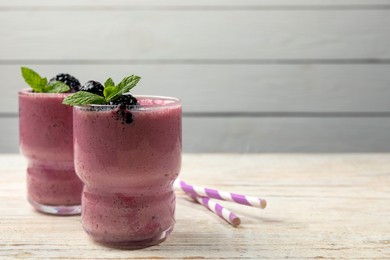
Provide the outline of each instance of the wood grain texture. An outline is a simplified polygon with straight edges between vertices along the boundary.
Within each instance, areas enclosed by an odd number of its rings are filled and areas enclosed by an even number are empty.
[[[136,11],[128,10],[66,11],[51,10],[43,11],[37,10],[27,11],[0,11],[0,34],[3,38],[0,42],[0,60],[7,63],[11,60],[100,60],[150,60],[154,62],[162,62],[166,60],[198,60],[228,62],[253,60],[296,59],[390,59],[390,39],[386,24],[390,24],[390,10],[356,10],[352,12],[312,10],[295,11],[271,10],[258,12],[242,10],[198,12],[200,10],[153,10],[149,11],[145,10]],[[229,17],[229,26],[226,26],[226,17]]]
[[[183,151],[188,152],[208,152],[213,153],[217,152],[224,153],[228,152],[253,153],[259,152],[268,153],[272,152],[289,153],[310,152],[314,153],[325,152],[390,152],[390,120],[382,118],[304,118],[288,118],[282,117],[278,118],[268,117],[188,117],[183,117]],[[18,118],[0,118],[0,122],[2,133],[0,137],[0,151],[18,152]]]
[[[323,152],[389,152],[390,126],[390,120],[381,118],[271,118],[254,118],[250,117],[234,118],[227,117],[201,118],[184,118],[183,133],[183,145],[186,152],[235,152],[246,153],[263,152],[267,153],[272,152],[287,153],[310,152],[314,153]]]
[[[132,91],[136,94],[149,94],[171,96],[182,98],[184,112],[334,112],[390,112],[390,82],[389,65],[280,65],[204,65],[178,64],[176,65],[40,65],[28,65],[49,78],[60,72],[66,72],[76,76],[82,82],[92,79],[104,82],[110,75],[118,82],[125,76],[133,73],[142,76],[141,83]],[[0,102],[0,113],[17,113],[17,90],[28,87],[20,75],[20,65],[0,65],[0,73],[2,80],[8,84],[1,84],[2,102]]]
[[[386,0],[192,0],[185,1],[175,0],[57,0],[0,0],[0,71],[2,100],[0,107],[1,141],[0,152],[17,152],[17,91],[25,86],[20,77],[19,66],[27,65],[36,69],[49,77],[59,72],[69,72],[79,77],[82,82],[91,79],[103,80],[110,75],[118,80],[130,73],[140,74],[143,78],[141,85],[133,93],[177,96],[184,101],[184,150],[194,152],[325,152],[341,152],[350,151],[363,152],[388,151],[390,106],[389,97],[390,36],[388,29],[390,22],[390,2]]]
[[[178,0],[115,0],[108,1],[104,0],[58,0],[54,1],[48,0],[36,0],[32,1],[26,0],[0,0],[0,6],[14,7],[21,6],[87,6],[91,7],[98,6],[116,6],[120,5],[125,6],[181,6],[185,7],[192,6],[233,6],[233,7],[250,5],[255,6],[326,6],[330,5],[338,7],[339,6],[361,6],[384,5],[389,4],[389,0],[292,0],[243,0],[239,1],[233,0],[188,0],[184,1]]]
[[[389,235],[390,229],[390,187],[390,158],[389,154],[356,155],[352,154],[334,155],[274,155],[270,154],[256,155],[215,155],[205,154],[195,155],[185,154],[183,158],[183,166],[181,178],[190,183],[253,195],[263,196],[268,202],[268,207],[263,210],[221,202],[242,217],[242,224],[237,228],[233,228],[202,207],[191,202],[183,194],[178,193],[176,217],[177,222],[174,231],[166,241],[159,245],[141,250],[129,251],[106,248],[92,242],[81,228],[80,217],[54,217],[40,214],[32,210],[25,198],[25,162],[19,155],[0,155],[0,162],[0,246],[0,258],[5,259],[38,258],[69,259],[221,259],[280,259],[284,258],[301,259],[333,258],[364,259],[390,259]]]

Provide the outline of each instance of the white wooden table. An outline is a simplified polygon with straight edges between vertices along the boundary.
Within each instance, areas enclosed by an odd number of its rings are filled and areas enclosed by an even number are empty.
[[[140,250],[130,251],[107,248],[94,243],[81,228],[80,216],[66,217],[59,217],[40,214],[34,211],[26,201],[25,174],[26,163],[20,155],[0,155],[0,259],[9,258],[81,258],[90,259],[105,258],[116,259],[120,258],[143,259],[212,259],[315,258],[344,258],[357,259],[361,258],[380,259],[390,258],[390,154],[337,154],[299,155],[294,154],[275,155],[269,154],[247,155],[228,154],[224,155],[196,154],[183,156],[183,167],[181,178],[190,183],[253,195],[260,195],[267,199],[268,207],[264,210],[227,203],[221,203],[241,216],[242,224],[237,228],[232,227],[201,206],[194,203],[178,192],[176,222],[175,230],[168,239],[160,245]]]

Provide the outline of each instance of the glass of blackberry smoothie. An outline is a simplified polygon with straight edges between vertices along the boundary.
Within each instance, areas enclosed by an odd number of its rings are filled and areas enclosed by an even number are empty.
[[[77,93],[64,100],[65,104],[74,105],[73,113],[75,165],[76,171],[85,185],[82,197],[82,225],[86,232],[96,241],[109,246],[127,248],[140,248],[157,244],[165,240],[173,229],[175,221],[174,217],[175,209],[175,194],[172,186],[180,171],[182,142],[181,135],[181,101],[175,98],[152,96],[132,96],[128,92],[141,79],[136,76],[129,76],[116,86],[111,79],[107,80],[103,91],[97,83],[95,88]]]
[[[31,88],[19,91],[19,129],[20,151],[28,160],[27,177],[27,193],[28,200],[33,207],[40,212],[57,215],[67,215],[80,214],[81,208],[81,196],[83,185],[75,173],[73,159],[73,133],[72,109],[68,106],[62,104],[65,97],[69,96],[71,92],[76,92],[80,86],[79,81],[68,74],[59,74],[48,82],[46,78],[42,78],[35,72],[27,68],[22,68],[22,75]]]

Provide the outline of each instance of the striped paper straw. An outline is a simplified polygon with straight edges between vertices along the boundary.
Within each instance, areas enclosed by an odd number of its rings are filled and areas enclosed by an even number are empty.
[[[239,204],[255,207],[258,207],[264,209],[267,204],[266,200],[256,197],[232,193],[224,191],[219,191],[214,189],[206,188],[198,186],[190,185],[179,179],[177,179],[174,184],[176,188],[182,189],[183,191],[192,195],[192,196],[205,197],[213,198],[215,199],[235,202]]]
[[[241,222],[240,218],[232,212],[225,208],[221,205],[206,197],[201,197],[195,196],[197,197],[193,197],[196,201],[204,206],[224,220],[230,224],[235,227],[237,227]]]

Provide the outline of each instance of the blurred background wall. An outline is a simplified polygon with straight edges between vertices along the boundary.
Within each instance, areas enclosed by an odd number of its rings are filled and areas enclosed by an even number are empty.
[[[94,0],[0,0],[0,89],[1,93],[0,112],[0,152],[18,152],[18,116],[17,91],[27,86],[20,77],[20,66],[27,66],[50,78],[60,72],[72,73],[83,82],[93,79],[102,81],[111,76],[117,81],[130,74],[137,74],[144,77],[133,93],[175,96],[181,98],[184,106],[183,122],[184,152],[390,152],[390,0],[121,0]]]

